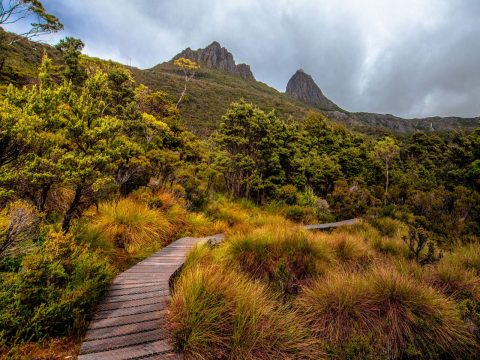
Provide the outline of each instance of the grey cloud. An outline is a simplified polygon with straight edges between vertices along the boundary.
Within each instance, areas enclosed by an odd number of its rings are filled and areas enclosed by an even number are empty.
[[[250,64],[257,79],[283,91],[290,76],[300,67],[311,74],[326,95],[346,110],[388,113],[409,117],[437,115],[475,116],[480,114],[480,27],[478,23],[480,12],[480,2],[467,0],[379,0],[295,0],[196,0],[135,0],[63,1],[43,0],[47,9],[58,15],[65,25],[65,32],[48,40],[53,42],[66,35],[79,37],[87,44],[86,52],[94,56],[106,57],[146,68],[169,59],[186,47],[204,47],[215,39],[232,52],[237,61]]]

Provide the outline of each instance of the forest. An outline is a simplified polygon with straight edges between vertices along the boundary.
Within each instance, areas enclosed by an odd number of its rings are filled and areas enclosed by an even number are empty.
[[[229,105],[212,135],[204,136],[191,132],[182,116],[182,95],[166,93],[137,82],[127,66],[82,55],[83,41],[67,37],[55,46],[61,57],[53,60],[45,51],[33,81],[25,85],[9,80],[0,95],[0,358],[51,359],[76,353],[96,308],[115,276],[180,237],[226,233],[226,239],[219,247],[199,246],[190,252],[173,289],[169,318],[170,340],[189,359],[476,359],[480,351],[480,130],[471,131],[365,134],[328,120],[322,113],[310,108],[299,121],[240,98]],[[301,225],[342,220],[361,217],[360,223],[328,232],[307,232]],[[188,72],[199,66],[187,60],[176,64],[188,95]]]

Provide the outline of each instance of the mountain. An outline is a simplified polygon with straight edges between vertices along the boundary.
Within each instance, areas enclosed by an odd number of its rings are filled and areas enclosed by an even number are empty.
[[[186,58],[196,62],[202,66],[212,69],[223,71],[235,75],[237,75],[245,79],[254,80],[255,79],[249,65],[245,64],[236,64],[232,54],[225,48],[221,46],[218,42],[214,41],[204,49],[200,49],[194,50],[187,48],[173,58],[172,61],[181,58]]]
[[[457,130],[462,128],[473,129],[480,126],[480,118],[440,117],[432,117],[416,119],[405,119],[389,114],[382,114],[362,112],[349,112],[343,110],[325,96],[312,77],[300,69],[292,76],[288,82],[286,90],[286,94],[306,104],[310,105],[323,112],[326,116],[332,120],[358,129],[362,129],[367,131],[378,130],[392,130],[398,132],[423,131],[448,131]]]
[[[298,100],[316,107],[323,110],[339,110],[338,106],[326,97],[310,75],[306,74],[301,68],[291,77],[287,84],[286,90],[286,94]]]
[[[279,117],[299,122],[309,110],[313,109],[321,112],[333,121],[344,124],[350,128],[369,133],[429,131],[472,130],[480,126],[480,118],[436,117],[417,119],[405,119],[388,114],[362,113],[349,112],[341,109],[324,95],[312,77],[301,71],[297,71],[288,82],[286,94],[256,80],[248,65],[235,63],[233,55],[216,41],[205,48],[195,50],[185,49],[171,60],[157,65],[149,69],[141,69],[129,67],[136,81],[155,89],[167,92],[173,101],[177,100],[184,87],[183,73],[173,65],[173,60],[183,56],[199,63],[201,67],[193,80],[189,82],[186,96],[180,105],[182,116],[187,127],[194,132],[201,135],[207,135],[218,128],[219,121],[231,102],[241,99],[255,104],[264,110],[269,111],[274,109]],[[47,51],[56,64],[61,63],[61,53],[51,46],[22,39],[8,47],[6,52],[0,56],[6,56],[5,66],[0,73],[0,94],[8,83],[22,85],[35,82],[36,73],[43,51]],[[0,36],[7,38],[14,35],[4,32],[0,27]]]

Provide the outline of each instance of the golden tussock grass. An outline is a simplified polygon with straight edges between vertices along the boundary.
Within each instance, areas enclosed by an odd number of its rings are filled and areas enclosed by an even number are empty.
[[[98,214],[93,221],[92,226],[105,239],[119,248],[124,248],[129,252],[133,252],[143,249],[152,249],[157,248],[169,241],[173,230],[172,226],[161,212],[150,208],[142,202],[130,198],[126,198],[115,202],[108,202],[100,204]]]
[[[332,253],[326,244],[316,240],[313,234],[309,233],[302,228],[284,220],[283,224],[278,222],[255,229],[247,233],[238,233],[231,235],[219,250],[221,258],[229,264],[234,265],[243,272],[257,279],[261,279],[270,283],[283,293],[296,293],[300,284],[313,276],[323,274],[334,260]]]
[[[233,270],[228,270],[213,265],[188,267],[176,283],[169,310],[169,323],[174,345],[179,350],[184,351],[186,358],[197,359],[218,359],[223,358],[243,360],[254,359],[323,359],[319,341],[314,339],[305,328],[298,323],[294,314],[279,304],[263,284],[252,281],[244,275]]]
[[[434,358],[444,356],[470,356],[476,351],[474,338],[460,317],[454,302],[428,286],[398,272],[390,267],[377,268],[365,273],[334,272],[304,288],[297,300],[296,304],[304,320],[318,338],[341,348],[347,346],[349,342],[359,336],[369,336],[374,339],[380,352],[388,358],[401,358],[413,347],[429,357]]]

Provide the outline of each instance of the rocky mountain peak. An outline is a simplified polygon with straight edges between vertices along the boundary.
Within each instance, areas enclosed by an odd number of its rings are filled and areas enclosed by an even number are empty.
[[[243,64],[236,64],[232,54],[227,49],[223,47],[216,40],[205,48],[202,48],[195,50],[188,48],[184,50],[173,58],[173,60],[180,58],[186,58],[196,62],[205,67],[230,73],[246,79],[255,80],[254,76],[250,69],[249,65]]]
[[[285,93],[296,99],[324,110],[335,110],[339,107],[326,97],[310,75],[306,74],[303,69],[300,69],[289,79]]]

